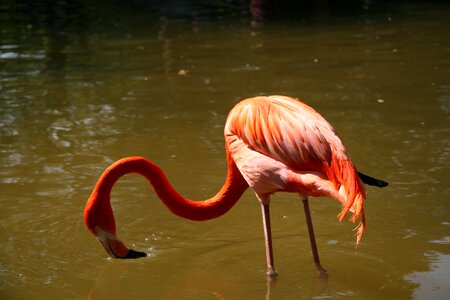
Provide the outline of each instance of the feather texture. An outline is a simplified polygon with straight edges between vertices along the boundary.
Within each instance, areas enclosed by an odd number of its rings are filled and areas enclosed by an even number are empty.
[[[297,192],[303,196],[329,196],[341,202],[342,210],[339,215],[339,221],[343,220],[349,211],[354,212],[350,220],[354,222],[361,216],[361,222],[357,230],[357,244],[365,230],[365,222],[363,204],[366,195],[364,186],[342,143],[333,127],[318,113],[307,105],[295,99],[285,96],[254,97],[242,101],[235,106],[228,116],[225,131],[226,144],[237,166],[249,185],[253,188],[260,199],[266,199],[265,194],[269,194],[279,191]]]

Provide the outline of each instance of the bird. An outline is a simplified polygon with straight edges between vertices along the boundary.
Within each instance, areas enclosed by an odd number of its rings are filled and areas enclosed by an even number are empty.
[[[136,173],[145,177],[153,187],[158,197],[173,214],[189,220],[202,221],[213,219],[226,214],[249,188],[253,190],[261,208],[264,233],[267,273],[271,278],[278,275],[275,268],[270,217],[270,207],[271,197],[274,193],[283,192],[297,193],[302,200],[314,262],[318,271],[322,275],[328,274],[320,262],[309,205],[309,197],[329,197],[341,204],[341,210],[338,216],[340,222],[351,212],[350,222],[360,221],[356,229],[356,246],[367,229],[363,205],[366,197],[365,184],[380,187],[388,186],[387,182],[364,174],[358,171],[350,159],[336,131],[318,112],[300,100],[286,96],[272,95],[274,96],[258,96],[241,100],[231,109],[226,120],[224,131],[226,157],[228,166],[225,182],[217,194],[208,199],[202,200],[188,199],[179,194],[169,182],[162,169],[152,161],[142,156],[131,156],[120,159],[107,167],[97,182],[84,208],[84,220],[87,227],[97,238],[108,254],[114,258],[138,258],[147,256],[145,252],[133,250],[118,238],[110,197],[113,186],[121,177],[129,173]]]

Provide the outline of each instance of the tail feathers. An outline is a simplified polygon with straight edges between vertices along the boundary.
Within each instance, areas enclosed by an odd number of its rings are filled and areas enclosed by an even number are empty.
[[[366,195],[365,192],[365,187],[357,175],[354,166],[349,159],[342,160],[337,159],[333,162],[329,178],[331,177],[343,199],[343,208],[339,216],[339,220],[342,221],[350,210],[353,214],[351,219],[354,223],[360,215],[363,208],[363,203]]]
[[[327,173],[330,180],[335,183],[336,186],[339,190],[339,194],[341,195],[342,209],[338,216],[339,221],[342,221],[347,215],[349,211],[353,213],[349,219],[349,220],[354,223],[360,218],[360,224],[355,228],[356,234],[356,245],[358,245],[365,231],[366,225],[363,206],[366,195],[365,191],[365,187],[362,180],[350,160],[346,159],[334,159]]]
[[[359,244],[363,234],[365,234],[366,228],[366,222],[365,218],[364,211],[362,211],[361,216],[361,220],[359,224],[354,230],[355,232],[356,230],[356,243],[355,247],[357,247]]]
[[[358,173],[359,178],[364,182],[362,183],[364,183],[371,186],[384,187],[388,185],[388,182],[382,181],[384,180],[377,179],[359,172]]]

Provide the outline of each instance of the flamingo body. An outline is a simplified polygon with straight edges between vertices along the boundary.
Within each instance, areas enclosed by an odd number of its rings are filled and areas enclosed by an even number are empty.
[[[341,221],[349,211],[353,212],[352,222],[361,217],[361,222],[357,232],[357,244],[365,230],[365,222],[363,204],[366,194],[363,182],[371,185],[384,186],[388,183],[357,172],[334,129],[323,117],[310,107],[295,99],[284,96],[263,96],[242,100],[229,113],[224,130],[226,155],[228,164],[228,172],[224,185],[216,195],[208,199],[199,201],[187,199],[175,191],[160,168],[154,163],[144,157],[128,157],[119,160],[106,169],[98,181],[85,206],[84,219],[88,228],[99,240],[105,249],[112,257],[123,258],[136,258],[146,255],[142,252],[138,252],[128,248],[116,235],[114,216],[110,202],[110,195],[112,188],[118,179],[127,173],[137,173],[147,178],[160,199],[174,214],[184,218],[199,221],[212,219],[221,216],[231,209],[248,187],[252,188],[261,204],[264,228],[268,274],[275,275],[273,256],[269,209],[270,195],[276,192],[296,192],[303,198],[304,207],[314,260],[320,273],[326,273],[320,265],[309,208],[308,197],[328,196],[340,202],[343,207],[338,219]]]
[[[280,191],[296,192],[305,197],[312,196],[316,197],[327,196],[339,201],[343,207],[340,217],[341,221],[350,209],[354,212],[352,222],[362,215],[362,222],[357,235],[358,244],[365,227],[363,204],[366,194],[364,185],[360,179],[355,168],[346,153],[345,148],[332,126],[317,112],[305,104],[293,98],[282,96],[269,96],[246,99],[237,104],[229,114],[225,127],[225,135],[226,145],[229,150],[234,161],[249,185],[255,192],[261,201],[267,201],[270,194]]]

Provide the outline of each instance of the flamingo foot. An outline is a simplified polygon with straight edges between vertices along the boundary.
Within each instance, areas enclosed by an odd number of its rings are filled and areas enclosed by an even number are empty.
[[[278,274],[273,267],[269,267],[266,273],[269,276],[267,277],[274,278],[278,277]]]
[[[317,264],[317,271],[319,275],[319,277],[323,279],[327,279],[329,275],[328,274],[327,270],[325,269],[319,264],[318,266]]]

